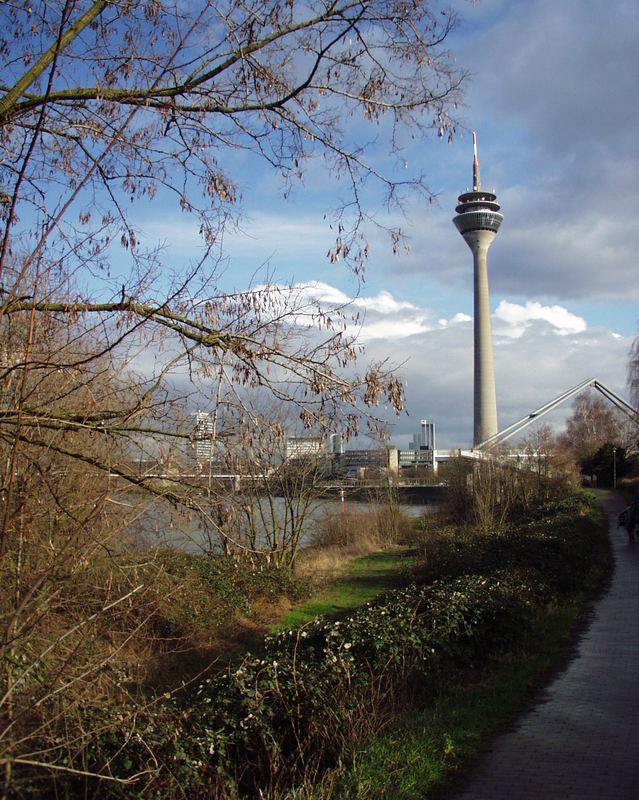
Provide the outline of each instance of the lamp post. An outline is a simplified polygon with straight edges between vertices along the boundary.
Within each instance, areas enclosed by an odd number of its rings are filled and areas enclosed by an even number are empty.
[[[616,489],[617,476],[616,473],[616,451],[617,449],[614,445],[612,449],[613,451],[613,489]]]

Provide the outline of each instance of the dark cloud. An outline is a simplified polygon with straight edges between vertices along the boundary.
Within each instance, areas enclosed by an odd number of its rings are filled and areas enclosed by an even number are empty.
[[[496,187],[505,220],[489,255],[490,284],[494,299],[512,296],[564,303],[587,301],[612,304],[639,298],[639,282],[636,278],[639,255],[639,194],[636,187],[639,170],[639,107],[636,84],[639,43],[639,10],[635,3],[585,0],[510,2],[491,0],[474,5],[458,3],[466,21],[453,45],[460,63],[474,74],[467,91],[466,122],[480,132],[480,162],[485,185]],[[394,266],[397,274],[469,291],[473,283],[470,255],[451,223],[457,195],[469,182],[472,152],[468,135],[446,151],[447,185],[434,208],[413,208],[406,228],[412,240],[412,253]],[[434,172],[443,179],[440,163]]]
[[[489,173],[498,183],[505,222],[490,255],[491,286],[499,293],[568,300],[597,297],[603,301],[639,296],[636,274],[639,249],[639,194],[636,189],[639,160],[636,134],[639,124],[636,82],[639,41],[639,13],[636,5],[624,2],[606,3],[596,0],[533,0],[493,6],[483,11],[477,35],[471,36],[474,9],[465,9],[467,34],[461,42],[460,60],[472,70],[474,78],[468,94],[468,117],[491,130]],[[516,140],[516,150],[510,148],[510,139]]]
[[[504,15],[495,16],[492,27],[470,41],[468,47],[476,77],[472,91],[472,101],[488,105],[510,122],[516,121],[525,129],[538,149],[555,158],[589,158],[604,142],[604,147],[624,152],[633,147],[639,112],[633,100],[636,93],[636,56],[639,37],[639,20],[635,4],[594,0],[533,0],[509,4]],[[467,15],[471,23],[472,10]]]

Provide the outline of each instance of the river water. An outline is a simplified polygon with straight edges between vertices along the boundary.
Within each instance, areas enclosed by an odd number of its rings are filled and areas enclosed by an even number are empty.
[[[136,518],[130,529],[132,537],[139,546],[146,547],[164,546],[193,553],[201,553],[221,550],[221,539],[210,519],[203,518],[199,514],[172,513],[165,504],[158,503],[144,509]],[[346,499],[343,504],[340,500],[330,499],[319,499],[312,502],[303,527],[301,547],[312,543],[323,521],[330,517],[344,512],[355,514],[373,513],[383,507],[369,502]],[[398,508],[409,518],[420,517],[433,511],[434,505],[400,503]],[[283,497],[273,498],[278,519],[283,519],[285,507]]]

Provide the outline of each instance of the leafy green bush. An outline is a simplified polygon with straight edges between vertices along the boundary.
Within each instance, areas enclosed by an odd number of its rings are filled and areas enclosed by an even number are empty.
[[[250,615],[252,602],[257,598],[269,598],[274,599],[287,596],[293,599],[300,599],[308,595],[308,584],[299,579],[292,570],[286,567],[252,568],[246,563],[240,565],[231,558],[203,556],[196,556],[195,565],[203,586],[221,598],[228,607],[240,610]]]

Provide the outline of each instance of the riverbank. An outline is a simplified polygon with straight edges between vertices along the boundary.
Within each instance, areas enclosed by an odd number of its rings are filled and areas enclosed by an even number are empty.
[[[156,553],[156,595],[167,600],[153,620],[153,648],[159,671],[143,680],[122,672],[118,692],[78,709],[79,724],[88,732],[82,750],[82,779],[65,769],[20,768],[13,778],[20,797],[39,796],[55,782],[60,794],[128,798],[132,789],[144,796],[211,798],[333,798],[428,797],[466,758],[466,743],[482,737],[463,714],[477,704],[469,689],[485,687],[496,698],[490,672],[501,670],[511,684],[520,664],[530,660],[545,628],[570,629],[552,622],[558,611],[579,607],[605,574],[606,540],[596,502],[586,494],[577,494],[533,504],[515,520],[490,531],[456,525],[440,527],[428,517],[419,528],[410,525],[412,553],[401,548],[376,556],[371,537],[358,537],[368,553],[354,553],[353,531],[362,525],[328,531],[323,547],[304,554],[296,571],[242,569],[234,562],[175,553]],[[257,619],[276,627],[294,605],[305,615],[281,632],[263,638]],[[243,615],[251,622],[251,635],[230,643],[223,638]],[[425,743],[427,733],[435,753],[430,779],[423,778]],[[524,676],[511,691],[515,706],[534,680]],[[199,680],[188,682],[207,656],[211,666]],[[384,593],[361,606],[376,584]],[[470,714],[484,725],[488,716],[481,710]],[[326,560],[342,558],[337,572]],[[406,787],[419,787],[419,793],[403,793]],[[360,771],[371,757],[370,773]],[[436,717],[447,706],[450,714]],[[406,749],[414,741],[413,756]]]
[[[196,554],[166,549],[157,552],[154,559],[155,595],[168,600],[161,603],[155,614],[155,653],[147,653],[146,662],[140,662],[136,679],[150,692],[175,691],[207,670],[218,672],[250,650],[260,650],[265,636],[286,627],[295,627],[321,615],[335,615],[364,604],[383,592],[406,585],[412,580],[413,554],[422,534],[423,518],[409,516],[399,507],[392,509],[366,503],[341,513],[328,511],[313,537],[313,543],[301,549],[294,571],[284,568],[264,568],[263,561],[238,560],[215,554]]]

